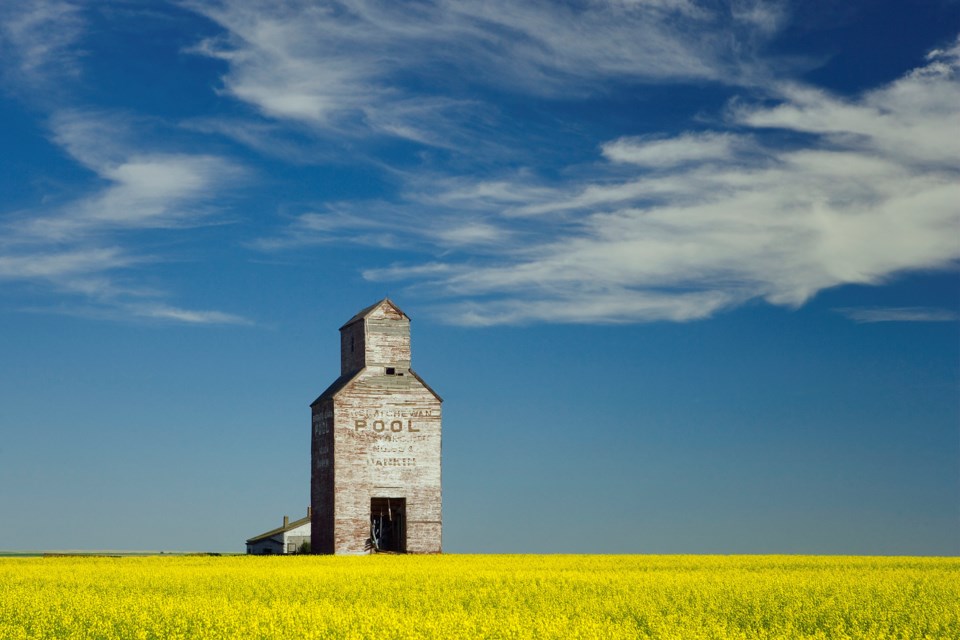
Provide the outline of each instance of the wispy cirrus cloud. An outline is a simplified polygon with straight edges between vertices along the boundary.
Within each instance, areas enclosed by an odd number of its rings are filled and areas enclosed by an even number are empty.
[[[724,4],[686,0],[596,0],[580,3],[430,0],[401,5],[380,0],[345,0],[330,3],[185,0],[177,4],[210,19],[223,33],[199,42],[191,51],[223,62],[220,93],[244,104],[243,110],[184,119],[183,132],[225,134],[266,155],[306,163],[323,146],[322,162],[346,152],[354,163],[378,171],[380,199],[323,202],[252,244],[267,251],[330,242],[351,242],[409,252],[404,260],[364,271],[369,279],[404,282],[436,293],[451,321],[475,324],[542,321],[599,322],[693,319],[757,298],[780,305],[799,305],[826,288],[849,283],[876,284],[907,270],[939,268],[955,264],[960,157],[956,135],[960,98],[956,44],[932,53],[927,63],[902,78],[856,96],[842,97],[803,83],[783,81],[757,53],[781,29],[786,13],[780,4],[741,0]],[[88,186],[62,201],[4,214],[0,242],[0,278],[45,283],[120,312],[188,322],[231,321],[228,313],[183,310],[156,302],[163,296],[123,277],[164,258],[134,242],[132,236],[181,230],[218,221],[219,197],[238,184],[243,169],[221,155],[148,139],[141,123],[121,112],[60,106],[51,110],[51,140],[89,173]],[[643,83],[681,83],[742,88],[744,95],[685,131],[580,127],[576,121],[598,95],[619,90],[628,95]],[[80,69],[85,5],[48,0],[5,13],[4,40],[14,77],[56,78],[55,68]],[[530,114],[531,103],[582,105],[557,117],[549,108]],[[521,121],[510,123],[506,98],[524,103]]]
[[[111,230],[168,228],[200,224],[213,209],[209,196],[212,191],[237,182],[243,172],[237,164],[220,157],[209,155],[145,151],[130,141],[132,125],[122,113],[70,111],[55,114],[51,121],[54,141],[59,144],[78,162],[96,174],[105,186],[64,206],[40,213],[31,212],[10,225],[11,234],[6,242],[43,242],[76,241],[85,236],[102,234]]]
[[[117,247],[99,247],[86,249],[35,251],[19,255],[0,255],[0,279],[31,279],[35,278],[54,279],[66,276],[74,276],[100,272],[129,266],[136,261]]]
[[[481,142],[484,118],[495,117],[495,109],[476,100],[471,87],[494,87],[522,94],[546,96],[589,95],[611,78],[629,81],[693,80],[726,83],[753,82],[766,74],[762,65],[745,53],[751,40],[766,38],[778,28],[780,9],[772,3],[736,2],[731,10],[692,0],[625,1],[603,0],[581,3],[495,1],[482,3],[433,0],[413,4],[368,0],[344,0],[329,3],[289,2],[275,5],[252,1],[230,2],[187,0],[184,5],[218,23],[226,33],[203,41],[193,51],[222,60],[228,65],[222,91],[257,108],[267,118],[306,124],[316,130],[349,135],[382,134],[440,147]]]
[[[903,322],[954,322],[960,319],[960,314],[952,310],[938,308],[918,307],[845,307],[834,310],[855,322],[860,323]]]
[[[216,311],[193,311],[158,302],[164,292],[129,284],[129,270],[163,261],[163,257],[146,251],[130,240],[128,233],[146,230],[188,228],[209,223],[218,210],[213,199],[226,188],[237,184],[244,170],[229,160],[209,155],[147,151],[135,141],[128,117],[121,113],[71,110],[55,114],[51,119],[51,139],[97,178],[100,186],[59,204],[6,213],[0,221],[0,281],[42,283],[53,291],[77,297],[79,307],[102,316],[135,317],[191,323],[244,323],[243,318]],[[61,313],[65,308],[60,304],[49,309]]]
[[[731,133],[706,132],[697,134],[689,133],[669,138],[657,137],[624,137],[602,145],[603,156],[613,162],[632,164],[655,169],[675,166],[687,163],[700,163],[710,161],[726,161],[736,156],[738,151],[750,145],[750,139]]]
[[[40,0],[0,5],[0,75],[7,90],[48,114],[49,139],[77,164],[80,173],[88,172],[90,186],[45,198],[36,206],[0,212],[0,281],[9,286],[27,283],[47,292],[58,302],[30,308],[55,313],[73,313],[123,319],[135,318],[196,324],[244,324],[247,320],[221,311],[184,309],[164,302],[165,292],[138,284],[132,273],[165,260],[153,250],[146,250],[132,238],[135,232],[190,228],[216,220],[216,200],[227,187],[236,185],[245,171],[237,163],[215,155],[170,150],[170,145],[152,144],[144,132],[152,128],[148,118],[137,118],[122,111],[73,107],[74,93],[83,71],[84,49],[92,5],[66,0]]]
[[[138,302],[114,300],[107,303],[95,300],[76,302],[62,302],[54,304],[27,306],[19,310],[26,313],[63,315],[100,320],[162,325],[173,324],[185,324],[199,326],[216,326],[220,325],[249,326],[255,324],[246,317],[214,310],[187,309],[156,302],[142,301]]]
[[[81,9],[76,3],[65,0],[36,0],[29,2],[12,2],[0,4],[0,51],[5,59],[0,68],[6,86],[26,85],[30,87],[48,83],[59,77],[75,76],[79,73],[78,52],[75,47],[83,32],[85,24]]]
[[[394,242],[442,253],[437,259],[366,270],[367,278],[412,283],[448,300],[438,312],[455,322],[479,325],[533,321],[612,322],[697,319],[757,297],[778,305],[798,306],[826,288],[847,284],[878,284],[905,270],[948,268],[960,258],[960,139],[942,133],[960,129],[960,47],[934,52],[926,65],[891,83],[850,99],[790,83],[777,90],[778,103],[770,107],[735,102],[726,115],[728,129],[644,138],[626,137],[604,143],[599,150],[608,163],[591,168],[589,177],[560,184],[522,175],[499,181],[461,179],[428,183],[411,180],[403,202],[382,213],[376,203],[352,204],[352,215],[332,211],[310,214],[316,234],[361,241],[387,231]],[[469,237],[473,225],[497,241],[457,245],[448,237]],[[795,135],[790,147],[768,141],[780,131]],[[408,217],[400,224],[391,223],[398,207]]]
[[[237,315],[214,310],[206,310],[186,309],[159,303],[128,303],[121,306],[125,315],[159,321],[170,321],[180,323],[203,325],[219,325],[223,324],[236,325],[253,325],[252,321],[244,317]]]

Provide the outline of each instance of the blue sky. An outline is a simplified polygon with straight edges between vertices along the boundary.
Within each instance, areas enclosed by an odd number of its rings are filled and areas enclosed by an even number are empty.
[[[334,2],[0,2],[0,195],[0,549],[242,550],[242,541],[304,511],[309,500],[309,404],[339,373],[337,328],[358,310],[387,295],[413,318],[413,366],[444,398],[444,549],[455,552],[531,552],[959,554],[960,542],[960,4],[950,1],[828,3],[674,0]]]

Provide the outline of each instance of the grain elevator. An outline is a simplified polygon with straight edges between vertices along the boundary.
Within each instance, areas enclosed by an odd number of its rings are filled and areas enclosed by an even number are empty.
[[[390,300],[384,299],[356,314],[340,328],[341,375],[312,403],[312,453],[311,458],[312,552],[326,554],[358,554],[367,552],[438,553],[442,551],[441,466],[441,398],[411,369],[410,318]]]

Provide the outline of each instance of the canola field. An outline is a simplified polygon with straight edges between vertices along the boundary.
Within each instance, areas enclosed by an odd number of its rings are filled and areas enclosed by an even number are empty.
[[[890,558],[774,556],[623,556],[547,555],[485,556],[377,556],[355,557],[211,557],[205,556],[0,558],[0,637],[4,640],[63,638],[79,639],[336,638],[666,638],[687,639],[710,638],[960,638],[960,558]]]

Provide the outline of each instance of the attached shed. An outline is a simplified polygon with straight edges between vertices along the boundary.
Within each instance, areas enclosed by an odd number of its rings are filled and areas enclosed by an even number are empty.
[[[293,554],[302,552],[304,543],[309,543],[311,539],[311,523],[312,517],[311,508],[307,509],[307,517],[291,522],[288,516],[284,516],[282,526],[249,539],[246,542],[247,554],[256,555],[274,555]]]

